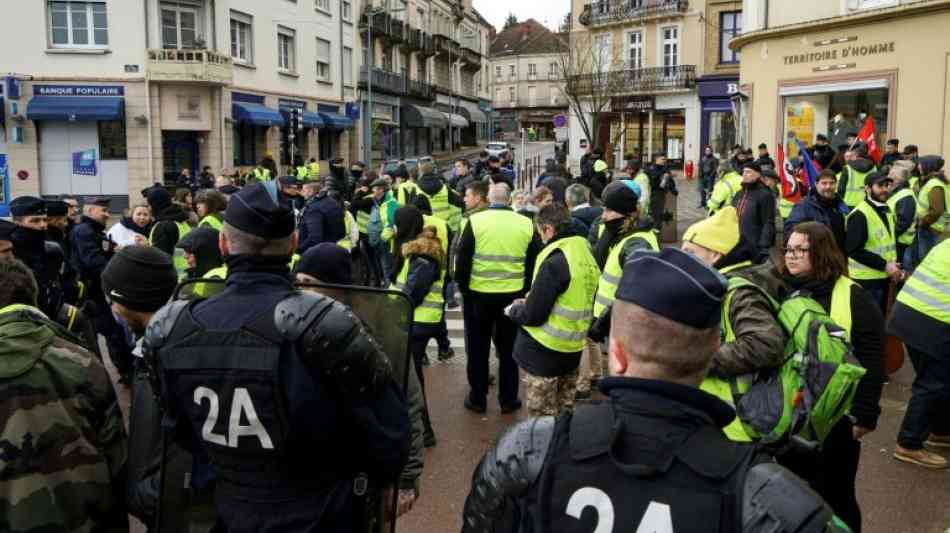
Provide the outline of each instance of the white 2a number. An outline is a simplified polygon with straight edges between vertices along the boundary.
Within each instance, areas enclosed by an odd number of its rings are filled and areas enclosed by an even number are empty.
[[[257,437],[263,449],[273,449],[273,442],[257,415],[256,411],[246,388],[236,388],[233,395],[228,426],[228,437],[213,432],[218,419],[219,409],[219,402],[218,395],[211,389],[202,386],[196,388],[194,392],[194,402],[200,406],[203,400],[208,400],[209,406],[208,415],[202,427],[201,435],[203,439],[214,444],[237,448],[239,437]],[[242,417],[247,419],[248,425],[241,424]]]
[[[574,492],[568,502],[566,514],[576,519],[580,519],[585,508],[592,507],[596,510],[598,517],[596,527],[592,533],[613,533],[615,517],[614,508],[608,495],[601,490],[593,487],[584,487]],[[670,507],[669,505],[651,501],[635,533],[674,533]]]

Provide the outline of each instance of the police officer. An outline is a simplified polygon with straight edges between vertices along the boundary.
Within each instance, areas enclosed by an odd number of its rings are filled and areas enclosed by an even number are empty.
[[[464,509],[463,533],[488,532],[501,523],[530,523],[547,532],[634,531],[675,531],[704,532],[808,532],[845,531],[826,504],[799,479],[775,464],[751,446],[729,442],[720,431],[736,414],[728,405],[698,389],[718,345],[721,307],[726,288],[723,277],[682,251],[668,248],[659,253],[639,252],[626,264],[614,306],[610,353],[611,376],[600,383],[608,401],[579,407],[572,413],[526,420],[509,429],[479,463]]]
[[[21,196],[10,202],[10,211],[14,224],[18,225],[12,236],[15,255],[33,271],[38,287],[38,308],[48,316],[55,316],[63,299],[63,294],[58,271],[54,269],[47,257],[47,225],[46,202],[42,199],[30,196]],[[58,250],[60,265],[62,261],[62,249]],[[51,247],[60,248],[50,242]]]
[[[848,257],[849,277],[868,290],[883,312],[889,281],[899,282],[904,275],[897,255],[895,231],[896,224],[894,216],[886,202],[892,180],[889,176],[875,171],[868,174],[865,180],[866,197],[862,202],[858,203],[847,217],[846,240],[846,253]]]
[[[307,203],[299,224],[300,238],[298,253],[302,254],[312,247],[324,242],[338,243],[348,235],[342,197],[339,188],[339,179],[329,176],[324,182],[324,186],[320,193]],[[333,170],[341,167],[333,166]]]
[[[203,450],[217,475],[215,501],[220,528],[233,532],[358,531],[356,495],[365,492],[362,474],[385,485],[396,480],[407,458],[409,425],[406,403],[393,379],[390,361],[357,319],[343,305],[323,296],[294,290],[287,262],[297,246],[293,212],[279,204],[272,190],[257,184],[245,188],[230,201],[220,241],[222,254],[227,257],[229,272],[226,290],[206,301],[173,303],[163,308],[150,322],[143,349],[161,383],[162,400],[171,433],[182,445]]]
[[[463,315],[465,326],[465,343],[467,355],[467,371],[470,390],[464,402],[465,408],[483,415],[487,409],[488,375],[488,361],[492,339],[494,341],[499,362],[499,401],[502,413],[514,412],[523,405],[518,398],[518,369],[512,357],[513,346],[517,332],[516,326],[504,313],[505,308],[524,295],[529,287],[536,257],[542,246],[540,239],[536,236],[531,220],[514,212],[509,206],[510,190],[505,183],[494,183],[488,192],[489,208],[470,216],[461,233],[457,250],[455,278],[463,295]]]

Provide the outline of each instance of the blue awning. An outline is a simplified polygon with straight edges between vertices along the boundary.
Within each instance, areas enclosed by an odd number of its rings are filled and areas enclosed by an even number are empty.
[[[322,128],[326,127],[323,119],[318,112],[306,111],[302,111],[301,116],[304,128],[310,129],[311,128]],[[286,110],[282,110],[281,113],[289,125],[290,122],[290,112]]]
[[[350,129],[354,127],[354,121],[343,115],[337,113],[321,112],[319,114],[325,123],[324,128],[341,130],[344,129]]]
[[[118,97],[81,97],[35,96],[30,101],[27,108],[27,118],[31,120],[72,121],[102,121],[121,120],[124,115],[124,98]]]
[[[282,114],[278,111],[260,104],[241,102],[232,102],[232,118],[237,122],[243,122],[258,126],[285,126],[285,120]]]

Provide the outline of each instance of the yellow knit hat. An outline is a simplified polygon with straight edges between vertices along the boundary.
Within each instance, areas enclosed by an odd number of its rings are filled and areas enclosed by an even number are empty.
[[[737,212],[734,207],[729,206],[720,210],[712,216],[689,227],[682,238],[684,242],[688,241],[724,255],[728,254],[738,245],[740,238],[739,224]]]

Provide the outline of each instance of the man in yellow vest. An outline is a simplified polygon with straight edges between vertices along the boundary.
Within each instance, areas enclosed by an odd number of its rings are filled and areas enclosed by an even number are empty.
[[[190,232],[192,228],[188,225],[189,215],[178,205],[173,203],[171,195],[167,190],[159,186],[149,188],[146,197],[155,219],[149,237],[149,243],[173,257],[176,270],[180,278],[184,278],[188,265],[182,250],[175,247],[179,240]]]
[[[898,161],[890,168],[889,175],[894,181],[887,202],[888,206],[895,217],[895,232],[897,236],[897,259],[909,267],[913,262],[905,260],[905,252],[913,242],[916,232],[916,217],[917,205],[915,193],[909,182],[911,169],[902,161]]]
[[[714,186],[710,198],[706,201],[710,216],[720,209],[725,206],[731,205],[733,197],[741,191],[742,175],[733,168],[729,161],[720,161],[719,170],[720,177]]]
[[[320,164],[315,158],[311,158],[307,167],[308,171],[307,178],[312,181],[318,180],[320,176]]]
[[[190,232],[176,244],[176,249],[181,249],[188,266],[184,278],[188,279],[205,278],[226,278],[226,269],[218,244],[219,234],[217,230],[207,227],[198,227]],[[182,289],[200,297],[208,297],[224,289],[224,285],[197,283],[193,283]]]
[[[227,207],[228,198],[222,193],[213,189],[206,189],[198,192],[195,201],[197,214],[199,218],[199,227],[208,227],[215,230],[220,231],[223,225],[223,214]]]
[[[905,284],[898,295],[888,327],[889,331],[904,341],[916,372],[911,394],[897,440],[894,458],[929,468],[946,468],[948,464],[945,458],[926,449],[925,445],[932,448],[950,449],[950,335],[950,240],[945,240],[930,251]]]
[[[904,274],[897,257],[894,216],[886,203],[892,179],[888,176],[875,171],[868,174],[865,179],[866,198],[855,206],[847,218],[846,241],[846,254],[848,258],[849,277],[867,290],[883,311],[889,283],[902,281]]]
[[[249,177],[255,181],[263,183],[272,179],[273,177],[272,171],[266,167],[264,162],[262,161],[251,172]]]
[[[298,181],[303,181],[309,178],[309,170],[308,166],[304,164],[303,159],[297,158],[295,162],[294,168],[295,174],[294,174]]]
[[[917,200],[918,209],[917,216],[919,231],[919,249],[917,253],[917,259],[922,260],[933,246],[950,235],[950,183],[942,172],[944,161],[942,157],[936,156],[923,156],[918,163],[921,177],[919,183],[920,188]]]
[[[858,143],[845,153],[846,166],[838,175],[838,194],[849,208],[853,209],[865,199],[865,182],[867,174],[878,171],[873,161],[869,159],[866,144]]]
[[[723,304],[721,326],[723,342],[714,356],[711,368],[701,388],[733,406],[732,381],[740,382],[740,376],[780,366],[783,362],[786,337],[774,314],[773,301],[777,301],[782,282],[774,276],[772,264],[756,266],[752,263],[757,253],[740,236],[736,209],[730,206],[717,212],[714,216],[699,222],[688,228],[683,238],[682,250],[696,257],[725,276],[728,281],[728,288]],[[744,442],[752,440],[738,420],[734,420],[723,429],[730,440]]]
[[[455,278],[463,295],[463,314],[465,325],[465,342],[467,357],[467,371],[470,390],[464,402],[466,408],[481,415],[487,411],[488,378],[490,346],[493,340],[499,361],[498,380],[499,401],[502,413],[511,413],[521,408],[522,404],[518,397],[518,368],[511,355],[518,327],[505,315],[504,309],[517,299],[523,297],[529,287],[536,257],[542,245],[535,233],[531,220],[514,212],[509,206],[510,192],[507,184],[499,183],[491,186],[488,194],[489,208],[471,216],[460,234],[455,265]]]
[[[561,204],[551,204],[541,209],[535,218],[535,224],[545,247],[538,256],[533,274],[532,289],[527,298],[515,300],[506,310],[506,314],[521,327],[515,342],[515,359],[525,375],[527,409],[531,416],[555,416],[573,407],[579,366],[589,327],[593,317],[592,305],[600,272],[585,238],[575,234],[569,210]]]

